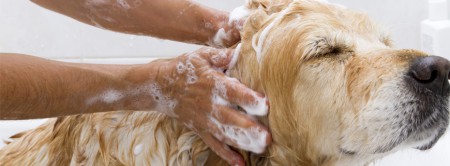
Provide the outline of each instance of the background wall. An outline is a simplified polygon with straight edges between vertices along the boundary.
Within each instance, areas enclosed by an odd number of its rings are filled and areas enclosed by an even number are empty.
[[[96,62],[106,63],[97,60],[107,58],[146,58],[151,57],[174,56],[197,49],[199,46],[164,40],[149,37],[123,34],[105,30],[82,23],[70,18],[45,9],[27,0],[0,0],[0,18],[1,22],[0,30],[0,52],[14,52],[28,54],[55,59],[70,59],[75,61],[80,60],[84,62]],[[196,0],[202,3],[223,10],[231,10],[238,6],[243,4],[241,0],[231,0],[223,1],[215,0],[211,1],[205,0]]]
[[[199,46],[146,37],[116,33],[83,24],[68,17],[60,15],[42,8],[29,1],[21,0],[0,0],[0,52],[11,52],[29,54],[51,59],[74,62],[97,63],[145,63],[153,58],[179,55],[199,48]],[[391,29],[392,35],[397,47],[404,48],[413,48],[420,49],[420,37],[419,22],[427,17],[426,0],[382,0],[372,1],[350,0],[331,0],[329,1],[342,4],[354,9],[365,11],[373,18]],[[375,165],[386,166],[417,166],[428,165],[439,166],[450,165],[450,160],[447,156],[450,152],[450,137],[448,133],[432,150],[425,152],[414,150],[406,150],[390,156],[376,163]],[[34,120],[30,121],[0,121],[0,139],[5,139],[17,132],[32,128],[42,123],[45,120]],[[244,0],[196,0],[202,3],[220,9],[229,11],[238,6],[243,4]],[[4,145],[0,142],[0,148]]]
[[[372,1],[350,0],[329,0],[329,1],[338,3],[346,6],[353,9],[366,12],[375,20],[385,25],[385,27],[389,28],[394,42],[396,47],[403,48],[413,48],[420,49],[420,22],[428,17],[428,11],[427,0],[382,0]],[[450,9],[450,3],[447,4],[448,8]],[[450,19],[450,13],[448,13],[449,17]]]

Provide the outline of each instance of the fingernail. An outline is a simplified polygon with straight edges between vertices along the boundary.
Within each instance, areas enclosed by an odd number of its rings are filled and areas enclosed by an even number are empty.
[[[245,162],[242,157],[239,156],[239,157],[236,156],[234,160],[234,162],[233,160],[231,164],[230,162],[230,165],[235,166],[245,166]]]

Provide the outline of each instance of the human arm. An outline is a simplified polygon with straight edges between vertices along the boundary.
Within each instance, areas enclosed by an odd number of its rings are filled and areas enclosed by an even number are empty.
[[[132,84],[123,80],[127,73],[132,67],[129,65],[96,65],[58,62],[27,55],[2,53],[0,57],[0,119],[29,119],[55,117],[79,114],[100,112],[127,108],[118,102],[112,102],[114,99],[114,94],[104,102],[99,102],[94,100],[96,95],[108,89],[122,89]]]
[[[242,157],[230,149],[226,145],[256,152],[261,152],[271,140],[268,130],[253,119],[234,109],[236,105],[246,108],[262,106],[259,115],[265,114],[267,110],[266,100],[262,95],[247,88],[236,80],[225,77],[220,71],[226,69],[231,57],[231,50],[208,49],[204,49],[172,59],[155,61],[149,64],[137,65],[102,65],[67,63],[52,61],[30,56],[15,54],[0,54],[0,119],[21,119],[40,118],[118,110],[154,110],[173,117],[193,130],[220,156],[233,165],[243,165]],[[249,147],[235,139],[239,134],[229,136],[219,126],[226,125],[230,128],[256,131],[257,138],[248,141],[260,141],[252,144],[257,146]]]
[[[126,33],[151,36],[183,42],[194,43],[219,47],[228,47],[234,45],[240,38],[237,26],[243,22],[233,21],[229,22],[228,17],[228,12],[216,10],[199,4],[189,0],[106,0],[31,0],[35,3],[46,8],[68,16],[85,23],[95,26],[119,32]]]

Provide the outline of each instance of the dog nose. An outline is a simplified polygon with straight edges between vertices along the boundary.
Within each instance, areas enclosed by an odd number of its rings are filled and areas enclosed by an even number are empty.
[[[424,87],[436,93],[443,94],[448,94],[450,85],[448,81],[450,69],[450,62],[446,59],[441,57],[435,56],[428,56],[426,57],[420,57],[415,60],[412,65],[410,69],[411,76],[419,85]]]

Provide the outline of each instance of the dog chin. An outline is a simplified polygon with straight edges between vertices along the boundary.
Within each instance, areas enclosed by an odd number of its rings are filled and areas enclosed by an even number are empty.
[[[426,150],[431,149],[444,134],[448,126],[449,122],[449,112],[448,108],[449,100],[449,96],[447,92],[445,95],[430,95],[422,93],[417,94],[414,96],[418,99],[416,104],[416,108],[408,111],[411,114],[404,119],[403,120],[404,124],[406,122],[408,127],[403,129],[403,132],[407,134],[401,136],[400,140],[405,140],[402,144],[409,148],[413,148],[421,150]],[[423,101],[430,101],[427,103],[423,103]]]
[[[422,150],[426,150],[431,149],[444,134],[447,128],[449,121],[448,123],[448,118],[444,118],[449,116],[448,115],[448,111],[446,108],[445,110],[441,110],[436,112],[436,116],[435,114],[434,117],[441,117],[439,118],[428,118],[433,120],[435,122],[422,124],[419,128],[419,132],[410,134],[412,135],[409,137],[419,143],[414,147],[417,149]]]
[[[416,149],[422,150],[426,150],[431,149],[444,134],[446,131],[448,124],[448,120],[444,118],[439,120],[441,121],[435,121],[434,126],[430,126],[430,124],[424,124],[420,127],[423,131],[418,131],[411,133],[406,142],[411,142],[413,146],[412,147]],[[439,114],[440,116],[444,116],[449,115],[444,113],[445,114]],[[444,112],[448,112],[446,109]]]
[[[421,133],[413,134],[406,138],[399,138],[387,145],[382,146],[377,149],[374,153],[375,154],[379,154],[391,152],[399,150],[406,148],[413,148],[418,149],[424,151],[432,148],[442,136],[445,132],[447,128],[439,126]]]
[[[449,123],[445,117],[448,117],[448,109],[443,109],[445,110],[436,111],[428,117],[420,121],[424,122],[419,125],[409,124],[408,127],[403,130],[400,135],[396,137],[391,139],[390,143],[380,145],[368,154],[383,154],[388,153],[407,148],[413,148],[421,150],[426,150],[431,149],[444,134],[446,130]],[[357,150],[353,150],[347,149],[340,147],[340,153],[348,155],[354,155],[360,152]]]
[[[422,141],[420,141],[421,143],[421,145],[415,147],[415,149],[418,149],[424,151],[432,148],[442,136],[445,132],[446,129],[445,128],[441,128],[438,130],[432,135]]]

